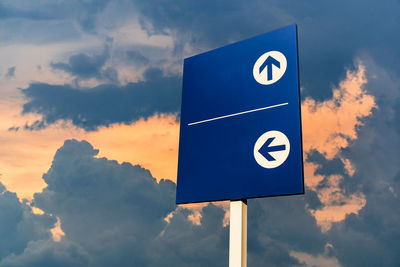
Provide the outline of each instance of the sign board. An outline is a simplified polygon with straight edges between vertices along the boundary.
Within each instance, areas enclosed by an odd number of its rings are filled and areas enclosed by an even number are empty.
[[[198,202],[241,199],[298,194],[304,193],[301,125],[298,67],[297,26],[291,25],[280,29],[188,58],[184,60],[183,84],[176,201],[178,204]]]

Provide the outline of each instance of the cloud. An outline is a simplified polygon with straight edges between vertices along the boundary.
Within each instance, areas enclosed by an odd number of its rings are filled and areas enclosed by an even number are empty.
[[[143,55],[143,54],[138,51],[134,50],[129,50],[125,52],[127,60],[133,61],[133,63],[139,66],[145,66],[149,63],[149,59]]]
[[[374,97],[368,94],[364,88],[367,83],[365,75],[365,68],[362,64],[358,64],[356,71],[347,71],[346,79],[341,82],[338,88],[333,89],[333,98],[322,102],[317,102],[313,99],[309,98],[302,102],[303,132],[305,137],[304,146],[305,151],[317,150],[328,159],[331,159],[339,153],[340,149],[347,147],[349,145],[349,141],[357,138],[357,134],[356,130],[363,125],[363,119],[371,115],[374,108],[376,107]]]
[[[89,266],[108,266],[112,263],[120,265],[134,264],[158,266],[163,264],[181,266],[195,266],[193,262],[202,262],[217,263],[216,266],[223,266],[227,259],[220,251],[227,239],[227,229],[222,227],[223,210],[214,206],[204,207],[201,226],[196,226],[189,222],[184,214],[190,214],[189,210],[182,210],[167,223],[164,219],[174,208],[175,186],[172,182],[162,180],[158,183],[148,170],[126,163],[121,164],[104,158],[95,158],[98,151],[85,141],[68,140],[56,153],[51,169],[43,176],[48,185],[42,192],[35,195],[34,204],[45,212],[54,214],[60,218],[65,237],[60,243],[66,240],[81,248],[79,252],[90,256]],[[197,245],[191,244],[191,249],[187,252],[187,244],[196,239]]]
[[[173,60],[180,61],[182,57],[188,56],[256,35],[294,22],[299,25],[300,58],[302,85],[306,88],[304,93],[320,100],[331,98],[330,85],[338,82],[346,75],[342,67],[351,65],[353,57],[361,49],[368,49],[376,57],[385,62],[398,71],[392,55],[396,55],[396,44],[399,39],[393,33],[398,27],[400,22],[390,19],[397,16],[399,8],[398,2],[391,0],[384,5],[378,5],[373,1],[355,1],[344,10],[339,3],[326,3],[315,0],[309,3],[299,3],[294,5],[288,1],[273,2],[255,1],[249,3],[237,0],[231,1],[227,5],[224,1],[215,2],[178,1],[172,5],[157,0],[147,3],[140,1],[62,1],[56,5],[52,3],[40,3],[40,5],[27,4],[21,1],[2,4],[7,23],[12,25],[9,33],[4,40],[12,40],[17,37],[14,32],[27,31],[22,34],[24,42],[30,42],[38,38],[47,38],[40,41],[48,43],[56,41],[82,38],[87,34],[101,37],[121,34],[122,28],[130,26],[132,20],[141,21],[141,27],[147,31],[150,36],[157,34],[173,38],[175,54]],[[365,30],[365,21],[379,15],[378,23],[369,24],[368,34]],[[340,25],[349,25],[349,27],[339,27],[336,18],[330,10],[335,10],[342,15]],[[131,35],[118,40],[134,40],[132,36],[138,39],[147,39],[143,36]],[[14,18],[27,22],[22,25],[12,22]],[[368,10],[375,10],[374,14],[370,14]],[[330,64],[320,64],[321,60]],[[360,4],[366,7],[359,10]],[[379,36],[379,38],[370,38],[370,36]],[[319,44],[316,50],[315,43]],[[319,25],[325,25],[322,29]]]
[[[37,181],[50,164],[55,148],[60,146],[68,131],[82,139],[81,132],[70,123],[87,130],[105,131],[103,136],[89,140],[100,149],[100,155],[87,157],[97,159],[102,156],[139,162],[136,158],[152,158],[147,154],[137,152],[135,158],[117,153],[116,147],[124,144],[125,137],[113,147],[112,142],[119,130],[133,133],[137,128],[118,123],[145,122],[142,118],[158,114],[161,109],[172,115],[179,110],[179,100],[174,108],[162,109],[162,94],[156,94],[160,103],[152,102],[153,108],[143,112],[143,103],[148,102],[149,95],[139,94],[134,110],[127,104],[121,107],[126,113],[112,117],[116,109],[99,104],[103,90],[117,98],[113,93],[121,93],[143,85],[150,86],[151,79],[122,86],[78,86],[56,85],[70,82],[31,72],[25,65],[33,56],[43,58],[44,51],[25,46],[17,51],[15,43],[37,42],[44,44],[82,38],[85,44],[91,40],[83,37],[87,34],[100,38],[113,32],[122,40],[148,39],[119,29],[132,26],[126,19],[139,15],[142,27],[151,35],[156,33],[174,41],[174,55],[164,56],[163,60],[180,62],[180,57],[194,54],[295,22],[299,25],[299,41],[302,85],[304,98],[303,121],[306,125],[304,139],[307,150],[306,176],[307,190],[305,200],[296,197],[288,201],[258,200],[251,203],[252,217],[248,220],[254,228],[249,233],[249,261],[253,267],[267,262],[277,266],[321,262],[357,266],[374,265],[397,266],[400,261],[397,250],[399,222],[398,198],[400,194],[398,152],[400,118],[398,80],[399,72],[398,35],[393,34],[399,27],[397,16],[399,9],[398,1],[391,0],[377,5],[374,1],[336,2],[329,3],[318,1],[293,3],[286,1],[275,2],[255,1],[250,3],[241,1],[221,2],[179,1],[173,4],[160,2],[126,1],[114,4],[108,1],[65,1],[55,4],[41,4],[16,1],[0,4],[1,25],[4,30],[0,37],[12,45],[2,48],[4,56],[13,53],[25,63],[7,62],[3,67],[18,65],[18,78],[27,77],[22,87],[29,90],[28,109],[23,116],[36,118],[27,124],[19,124],[5,134],[18,136],[19,145],[14,147],[2,137],[2,160],[19,172],[12,183],[22,183],[28,191],[33,189],[32,181]],[[225,211],[219,207],[209,206],[197,214],[186,209],[165,211],[173,215],[168,223],[160,219],[162,227],[156,229],[160,233],[147,248],[159,252],[152,260],[148,254],[143,253],[141,258],[151,265],[186,265],[196,262],[226,266],[226,229],[222,225]],[[3,265],[40,265],[48,264],[88,265],[92,263],[94,243],[117,243],[121,251],[106,251],[103,256],[105,260],[124,252],[121,244],[130,245],[132,231],[123,225],[132,210],[148,211],[130,202],[126,213],[115,211],[115,225],[121,222],[123,233],[114,240],[99,230],[105,238],[100,242],[92,232],[86,241],[71,239],[68,234],[58,243],[53,243],[44,227],[45,236],[28,243],[24,241],[17,251],[3,260]],[[96,69],[92,61],[103,53],[87,53],[88,45],[64,61],[54,61],[70,75],[79,76],[79,71],[71,60],[93,67],[90,77],[116,77],[115,72],[103,73],[108,67],[107,62]],[[109,222],[107,210],[102,210],[95,214],[89,211],[87,220],[94,224],[94,217],[105,219],[106,232],[116,231]],[[57,197],[63,194],[70,203],[81,203],[72,190],[62,192],[60,186],[50,191]],[[359,67],[346,73],[346,68],[359,53],[369,54],[369,59],[362,55],[365,70]],[[84,211],[63,209],[59,212],[85,221]],[[61,226],[73,233],[77,223],[61,221]],[[65,103],[52,94],[55,89],[72,101]],[[26,144],[26,128],[38,129],[29,133],[30,143],[37,141],[37,146]],[[30,157],[29,166],[40,165],[40,170],[30,171],[25,163]],[[140,139],[131,140],[131,147],[136,147],[135,143],[154,144]],[[119,208],[119,198],[114,201],[110,197],[104,200]],[[70,182],[78,185],[87,178],[74,171],[81,180]],[[65,55],[71,44],[64,42],[61,54]],[[98,194],[90,191],[84,198],[100,198]],[[142,66],[147,67],[144,59],[133,53]],[[5,130],[11,128],[15,124],[5,125],[3,118],[0,123]],[[118,196],[121,188],[106,188]],[[325,253],[326,241],[332,246],[330,254]],[[58,175],[48,172],[48,176],[59,182]],[[98,209],[98,202],[92,201],[88,206]],[[159,120],[149,119],[153,128]],[[42,83],[30,83],[40,76]],[[13,216],[4,216],[12,222],[17,222]],[[160,75],[160,85],[168,77]],[[212,246],[205,247],[207,239],[212,241]],[[84,99],[85,103],[79,106],[77,99]],[[67,161],[69,152],[61,150]],[[319,226],[325,227],[323,235],[319,231]],[[116,169],[124,165],[113,162]],[[51,46],[43,45],[43,50],[49,50]],[[109,126],[109,131],[104,130],[103,125]],[[133,117],[123,117],[137,112]],[[134,192],[144,190],[139,186]],[[331,91],[331,84],[338,85]],[[24,161],[17,155],[25,155]],[[41,64],[46,67],[50,60]],[[164,161],[162,156],[155,161]],[[152,45],[160,39],[153,39]],[[9,179],[4,173],[2,179]],[[158,209],[157,203],[151,207]],[[5,236],[9,240],[14,236]]]
[[[0,105],[0,147],[0,162],[1,182],[11,191],[16,192],[20,199],[25,198],[32,199],[33,193],[41,191],[46,185],[42,178],[42,174],[46,172],[51,164],[55,152],[67,138],[85,139],[100,149],[99,156],[114,159],[121,163],[125,161],[139,164],[151,170],[153,176],[159,180],[162,178],[176,181],[178,149],[179,125],[175,116],[156,115],[146,119],[141,119],[129,125],[121,124],[114,124],[108,127],[102,126],[96,131],[86,131],[75,126],[70,122],[60,122],[36,131],[27,130],[23,127],[17,127],[13,130],[9,130],[10,125],[31,125],[40,120],[40,116],[33,114],[20,115],[23,100],[19,99],[15,100],[3,99]]]
[[[71,74],[79,79],[88,79],[93,78],[114,83],[118,83],[118,73],[114,68],[110,67],[104,68],[105,65],[110,57],[110,53],[111,45],[112,40],[109,40],[104,46],[102,53],[98,54],[89,55],[85,53],[81,53],[73,55],[69,57],[68,63],[60,62],[51,62],[50,66],[55,70],[61,70]]]
[[[259,34],[296,22],[299,27],[300,57],[302,85],[306,88],[304,93],[322,101],[331,97],[330,85],[338,83],[346,75],[342,66],[351,66],[353,57],[361,50],[367,50],[377,59],[399,74],[399,69],[396,63],[399,59],[396,51],[399,38],[395,33],[400,22],[395,19],[400,8],[398,1],[390,0],[379,6],[375,1],[354,1],[350,4],[343,2],[327,3],[314,0],[310,2],[293,4],[289,1],[254,1],[250,3],[237,0],[228,3],[224,1],[214,2],[178,1],[172,5],[158,0],[154,0],[149,3],[142,1],[104,1],[62,1],[56,4],[52,3],[28,4],[22,1],[5,2],[1,7],[3,17],[10,27],[8,36],[16,38],[15,32],[27,31],[22,35],[26,42],[36,38],[46,38],[47,43],[62,38],[60,31],[66,37],[78,39],[85,34],[96,36],[110,35],[114,32],[119,32],[121,25],[129,26],[131,20],[140,21],[142,27],[151,35],[157,34],[172,37],[174,41],[175,57],[181,58],[187,56]],[[11,22],[16,19],[29,21],[22,26]],[[332,10],[341,15],[339,24]],[[373,17],[378,23],[368,23]],[[364,30],[367,22],[369,31]],[[346,11],[341,7],[346,4]],[[330,62],[325,65],[320,62]],[[43,32],[44,27],[48,33]],[[48,23],[45,28],[43,23]],[[366,8],[360,9],[360,5]]]
[[[165,181],[158,183],[146,169],[126,163],[120,164],[114,161],[96,157],[98,151],[85,141],[80,142],[73,140],[66,142],[57,152],[51,168],[44,177],[48,185],[42,192],[35,195],[34,204],[46,212],[61,218],[61,226],[66,235],[58,244],[49,239],[37,242],[31,242],[22,253],[9,256],[2,261],[5,266],[21,266],[21,262],[39,265],[49,256],[49,262],[58,263],[65,259],[68,263],[87,266],[106,266],[117,259],[119,264],[126,262],[155,266],[163,265],[190,266],[194,263],[201,265],[227,266],[228,228],[223,227],[224,210],[213,205],[205,206],[201,212],[200,224],[194,224],[187,219],[193,213],[185,208],[176,211],[173,204],[175,187],[173,183]],[[304,262],[337,263],[337,258],[344,262],[361,265],[364,261],[361,257],[350,257],[352,249],[347,246],[346,235],[337,224],[326,234],[321,234],[314,218],[307,210],[308,203],[315,203],[308,191],[305,199],[303,196],[249,200],[249,263],[253,266],[262,266],[267,262],[272,266],[292,266]],[[361,247],[368,249],[374,245],[379,248],[380,242],[371,237],[353,233],[349,230],[352,236],[371,245]],[[354,228],[365,222],[357,221],[363,213],[359,215],[347,216],[345,227],[353,227],[349,220],[354,221]],[[396,260],[395,256],[388,253],[391,258],[384,262],[393,264]],[[168,222],[164,219],[173,211],[175,212]],[[324,248],[331,243],[331,252],[327,253]]]
[[[81,251],[81,249],[74,244],[67,242],[56,243],[49,240],[30,241],[22,254],[11,254],[0,261],[0,267],[33,266],[49,267],[56,266],[64,267],[75,266],[79,267],[88,266],[89,259],[88,255]]]
[[[278,256],[273,254],[280,250],[280,258],[284,255],[289,255],[292,250],[306,252],[314,255],[323,253],[325,245],[328,240],[321,232],[314,218],[307,210],[307,202],[310,200],[304,196],[290,196],[292,197],[269,198],[253,200],[248,200],[248,210],[249,214],[248,223],[249,254],[254,254],[255,262],[274,262],[273,258]],[[282,265],[289,266],[296,265],[296,258],[286,256],[286,262]],[[275,265],[279,266],[279,262],[276,258]]]
[[[64,41],[71,41],[81,36],[79,29],[72,21],[68,21],[65,15],[60,11],[63,7],[48,9],[37,4],[34,8],[23,10],[19,8],[7,7],[2,10],[0,9],[1,24],[5,29],[0,33],[0,37],[4,40],[3,44],[39,44],[58,43]]]
[[[2,238],[0,240],[0,259],[13,253],[18,254],[23,252],[28,242],[48,238],[50,235],[47,229],[51,227],[55,222],[54,217],[47,214],[40,215],[32,213],[31,209],[27,202],[20,203],[15,193],[7,191],[4,186],[0,183],[0,234]]]
[[[247,2],[237,0],[228,2],[224,1],[214,2],[178,1],[172,5],[162,1],[154,1],[150,3],[141,1],[133,1],[138,10],[138,15],[142,22],[142,26],[150,33],[162,33],[174,36],[175,49],[180,51],[178,55],[188,56],[224,45],[297,22],[299,31],[300,73],[301,83],[304,88],[303,96],[308,95],[320,101],[331,98],[330,85],[339,83],[346,75],[343,67],[351,66],[354,56],[362,50],[367,50],[378,60],[398,74],[400,69],[395,63],[400,60],[396,44],[400,41],[398,35],[393,34],[400,27],[400,22],[395,19],[400,9],[399,1],[391,0],[382,5],[378,5],[373,1],[354,1],[350,4],[343,1],[328,3],[314,0],[309,2],[301,2],[294,4],[290,1],[257,1]],[[372,18],[376,18],[378,23],[368,23]],[[339,23],[336,14],[341,14]],[[367,23],[368,31],[364,31]],[[346,5],[345,11],[342,6]]]
[[[104,158],[93,158],[99,152],[85,141],[79,142],[72,140],[65,142],[64,146],[57,151],[51,168],[44,178],[48,185],[41,194],[36,194],[34,200],[35,205],[47,213],[57,214],[61,221],[62,228],[67,238],[81,245],[87,253],[97,256],[96,262],[102,266],[106,266],[112,261],[122,264],[129,262],[140,264],[146,256],[142,254],[143,242],[153,239],[159,234],[166,223],[163,218],[174,208],[174,183],[163,180],[159,183],[151,176],[150,172],[140,167],[125,163],[121,165],[114,161],[110,161]],[[81,207],[74,212],[70,212],[76,207]],[[82,224],[75,224],[80,220]],[[128,249],[123,247],[129,245]]]
[[[76,20],[83,29],[88,32],[94,32],[96,16],[103,11],[109,2],[108,0],[104,1],[87,1],[83,2],[77,1],[62,1],[56,4],[43,2],[38,5],[36,5],[22,1],[15,1],[2,4],[0,8],[0,14],[3,18],[10,19],[17,18],[29,20],[32,22],[41,21],[55,21],[59,20],[72,19]]]
[[[337,259],[331,255],[329,255],[330,251],[333,247],[332,245],[328,243],[325,247],[325,249],[324,253],[316,256],[310,254],[299,252],[293,251],[292,250],[291,255],[298,259],[301,263],[303,263],[307,266],[314,266],[335,267],[340,267],[341,265]]]
[[[307,196],[306,201],[292,200],[288,202],[286,208],[276,204],[277,209],[285,210],[289,207],[294,208],[300,212],[294,221],[293,218],[286,218],[283,216],[287,213],[278,213],[273,217],[277,220],[270,221],[271,227],[273,226],[282,225],[282,231],[275,231],[275,235],[271,235],[268,229],[264,234],[257,236],[249,237],[249,240],[252,240],[253,244],[258,244],[254,246],[268,248],[273,245],[268,240],[271,238],[280,244],[277,251],[272,250],[273,254],[268,254],[268,259],[259,252],[248,252],[254,255],[248,259],[257,259],[253,261],[263,262],[271,259],[279,265],[278,262],[286,262],[287,265],[296,264],[296,259],[290,256],[290,251],[307,251],[312,255],[321,255],[322,251],[321,250],[327,242],[326,238],[318,234],[318,226],[312,214],[308,213],[307,207],[315,207],[314,210],[322,210],[330,205],[332,206],[332,202],[326,200],[324,197],[329,196],[332,190],[338,190],[340,184],[338,180],[332,179],[339,176],[327,176],[328,183],[322,183],[319,185],[326,177],[319,175],[323,178],[316,185],[322,186],[323,190],[319,191],[316,186],[315,188],[317,195],[311,194],[314,191],[310,191],[310,197]],[[359,82],[349,83],[355,86],[340,86],[341,93],[336,100],[330,100],[320,105],[323,107],[330,107],[329,103],[333,102],[337,104],[331,108],[333,113],[337,112],[337,108],[343,107],[347,107],[345,99],[350,98],[363,99],[364,91],[360,89],[366,81],[362,79],[355,80]],[[314,234],[315,241],[311,242],[315,246],[308,246],[303,242],[303,238],[299,237],[295,232],[298,226],[298,223],[300,218],[305,221],[299,224],[306,225],[310,227],[307,231]],[[184,216],[183,217],[191,227],[203,227],[204,210],[202,210],[202,215],[197,219],[201,222],[197,224],[189,221],[190,216],[197,213],[186,212],[186,215],[178,215],[185,212],[181,211],[175,212],[170,220],[170,224],[174,220],[175,216]],[[335,155],[339,153],[340,149],[326,148],[321,144],[321,156],[329,161],[334,159]],[[346,214],[354,213],[354,210],[346,211],[342,201],[338,206],[339,214],[344,214],[339,218],[339,222],[344,219]],[[354,125],[361,124],[359,118],[367,116],[368,115],[361,115],[357,112],[354,112],[353,119],[347,121],[351,124],[352,122]],[[334,137],[337,133],[336,128],[331,126],[331,134],[320,134],[319,137],[323,139],[325,138],[330,139],[332,134]],[[263,224],[260,224],[259,221],[268,221],[268,218],[258,217],[256,220],[256,225],[258,225],[260,232],[263,232]],[[343,127],[346,131],[349,140],[355,139],[356,135],[351,135],[352,131],[352,127]],[[354,72],[349,72],[349,81],[350,81],[359,74],[363,71],[359,69]],[[311,173],[313,176],[318,176],[318,173],[315,173],[320,165],[316,163],[316,165],[311,165]],[[56,213],[55,214],[60,217],[62,223],[61,226],[67,237],[69,236],[68,231],[65,230],[65,225],[63,217]],[[311,118],[318,109],[318,108],[313,108],[308,111]],[[348,199],[348,194],[339,197],[341,201]],[[60,208],[55,208],[51,211],[47,209],[47,212],[56,212],[56,210],[60,210]],[[282,224],[282,221],[287,222],[297,222],[293,224]],[[166,217],[175,210],[172,209],[164,216]],[[330,224],[334,221],[338,221],[328,218],[328,223]],[[288,234],[290,232],[289,228],[294,231],[292,235]],[[356,210],[360,210],[360,206],[356,206]],[[272,208],[268,205],[265,210]],[[220,220],[221,228],[223,219]],[[345,164],[339,160],[339,164]],[[341,84],[344,85],[348,83],[344,82]],[[359,104],[365,103],[362,100]],[[315,149],[320,148],[319,147],[312,147]],[[336,199],[333,204],[337,204]],[[163,227],[159,231],[163,232]],[[65,182],[61,183],[66,187],[65,186]],[[224,214],[223,210],[219,211]],[[365,98],[369,98],[367,94]],[[327,126],[327,131],[330,129]],[[319,143],[324,144],[324,141]],[[351,114],[347,112],[346,115]],[[330,158],[326,155],[332,156]],[[192,238],[186,237],[190,240]],[[340,117],[336,118],[340,120]],[[78,149],[81,151],[84,149]],[[351,192],[349,196],[352,196]],[[272,201],[269,198],[268,201]],[[317,221],[317,222],[321,222],[321,220]],[[178,227],[182,229],[182,226]],[[80,244],[80,241],[76,243]],[[160,249],[164,249],[162,246]],[[342,147],[349,146],[347,145]],[[45,210],[45,208],[41,207]],[[163,217],[164,223],[165,221]]]
[[[305,158],[308,162],[305,163],[305,183],[308,188],[316,192],[322,204],[323,205],[315,209],[311,208],[311,212],[315,216],[318,223],[324,231],[329,230],[333,222],[343,221],[347,215],[353,213],[357,213],[365,206],[366,202],[365,195],[357,189],[344,191],[341,186],[344,182],[345,177],[354,175],[355,171],[354,167],[349,159],[343,157],[340,153],[343,148],[347,148],[350,142],[357,139],[357,131],[364,123],[365,118],[371,115],[373,110],[376,106],[374,97],[368,94],[364,87],[367,83],[365,66],[359,63],[355,71],[348,70],[346,79],[341,82],[338,87],[333,89],[333,98],[319,103],[312,99],[308,98],[303,101],[302,105],[303,129]],[[326,175],[321,175],[317,170],[326,164],[328,160],[332,162],[335,157],[342,159],[338,163],[343,166],[342,170],[347,172],[348,176],[341,174],[340,169],[336,165],[333,169],[337,172]],[[310,155],[313,150],[317,150],[325,161],[325,164],[312,164]],[[316,162],[321,163],[321,159]]]
[[[359,187],[366,198],[366,203],[362,210],[357,214],[348,215],[344,221],[334,224],[329,234],[336,251],[336,255],[343,265],[354,266],[397,266],[400,261],[396,245],[400,238],[400,212],[399,208],[400,176],[400,166],[398,162],[400,155],[398,147],[400,137],[396,125],[396,112],[397,108],[395,104],[399,99],[398,85],[399,79],[391,70],[374,61],[369,57],[363,57],[366,67],[366,74],[368,78],[368,88],[374,93],[378,107],[365,123],[361,131],[359,131],[357,141],[352,143],[344,152],[345,156],[349,158],[357,170],[351,179],[346,179],[341,186],[344,190],[352,190]]]
[[[109,266],[114,263],[123,266],[134,264],[145,266],[203,266],[208,265],[225,267],[228,263],[228,228],[223,226],[225,211],[220,207],[210,204],[202,208],[200,224],[193,224],[187,217],[193,213],[185,208],[175,209],[175,184],[167,180],[156,181],[147,169],[127,163],[120,164],[115,161],[96,157],[98,151],[85,141],[67,140],[55,155],[51,168],[43,177],[48,185],[41,193],[36,193],[32,204],[45,212],[59,218],[65,235],[59,242],[53,242],[47,231],[47,237],[29,242],[18,252],[0,257],[0,266],[48,266],[62,264],[59,266]],[[306,244],[304,248],[317,247],[315,242],[303,242],[301,236],[293,241],[290,235],[281,228],[272,235],[265,236],[269,229],[264,229],[264,223],[260,224],[260,220],[268,219],[269,225],[282,222],[288,214],[284,209],[273,208],[274,216],[270,218],[261,212],[255,212],[249,219],[250,226],[249,239],[249,261],[255,266],[263,266],[266,261],[273,266],[281,266],[297,264],[297,260],[289,255],[288,247],[302,247],[299,242]],[[268,206],[263,203],[254,201],[252,206],[257,210],[260,206],[269,210],[276,205]],[[294,220],[289,220],[285,225],[294,232],[298,227]],[[288,199],[287,204],[294,202],[300,207],[304,206],[300,200]],[[307,215],[311,229],[316,227],[311,215]],[[171,211],[175,211],[169,222],[165,219]],[[286,237],[284,242],[277,241],[282,236]],[[52,219],[53,224],[47,226],[48,231],[56,221]],[[285,244],[288,240],[294,244],[290,245]],[[296,214],[303,214],[300,208]]]
[[[32,113],[36,113],[42,115],[43,119],[37,124],[42,125],[43,122],[46,125],[55,123],[60,120],[70,120],[73,124],[86,130],[95,130],[100,126],[108,126],[114,123],[124,123],[129,124],[142,118],[146,119],[157,114],[174,114],[178,113],[180,105],[180,78],[176,76],[163,76],[161,70],[157,69],[148,69],[144,74],[144,81],[140,81],[135,83],[129,83],[124,86],[109,85],[103,84],[93,88],[85,89],[81,88],[77,89],[67,85],[54,85],[43,83],[31,83],[28,88],[21,90],[27,100],[23,107],[23,114]]]
[[[259,262],[273,262],[277,265],[284,263],[287,265],[291,265],[299,263],[294,255],[291,251],[296,251],[305,255],[311,255],[309,260],[316,259],[320,259],[318,255],[324,255],[321,249],[329,240],[319,233],[318,226],[313,216],[309,212],[307,208],[312,207],[311,210],[320,210],[333,203],[325,201],[324,196],[330,196],[331,189],[338,190],[344,184],[348,177],[341,173],[343,180],[341,181],[334,171],[331,175],[327,175],[317,172],[322,169],[324,173],[328,171],[323,169],[325,165],[330,164],[336,159],[338,160],[336,164],[342,165],[341,171],[345,171],[345,160],[337,159],[338,155],[342,156],[343,148],[348,149],[350,143],[347,143],[339,149],[334,146],[324,146],[326,139],[335,139],[330,136],[335,137],[338,133],[336,126],[341,117],[337,116],[336,120],[332,120],[334,126],[323,128],[318,136],[321,140],[315,140],[317,144],[324,144],[320,146],[307,145],[307,141],[305,138],[305,146],[310,150],[318,150],[321,158],[317,160],[311,159],[316,161],[305,166],[310,166],[310,176],[316,178],[321,177],[314,186],[317,194],[312,191],[307,192],[307,199],[301,201],[294,199],[287,202],[287,206],[283,207],[280,201],[273,205],[278,210],[273,210],[275,219],[272,221],[259,215],[253,219],[249,218],[249,221],[255,220],[256,227],[253,229],[258,229],[257,236],[253,235],[249,237],[249,241],[253,246],[249,251],[249,261],[254,263]],[[365,108],[363,112],[339,112],[343,108],[348,108],[346,103],[352,99],[361,100],[356,104],[361,106],[365,103],[370,104],[374,102],[363,101],[364,98],[368,100],[369,96],[364,89],[366,80],[361,78],[363,71],[361,67],[355,70],[357,71],[349,72],[348,78],[344,82],[340,84],[337,90],[341,91],[338,95],[337,99],[327,101],[320,103],[314,102],[314,108],[306,109],[310,117],[317,116],[319,107],[327,109],[331,109],[332,114],[337,113],[349,116],[342,124],[349,123],[348,127],[343,127],[344,132],[343,136],[347,138],[349,142],[354,142],[358,136],[358,132],[354,132],[354,127],[359,127],[365,123],[364,117],[372,115]],[[199,227],[200,230],[203,226],[204,210],[202,211],[199,225],[189,221],[188,217],[196,213],[184,209],[174,213],[168,224],[164,227],[159,228],[160,233],[168,234],[166,227],[171,231],[176,228],[183,229],[182,225],[177,226],[171,223],[175,219],[181,216],[183,221],[189,225],[184,226],[193,229],[190,227]],[[304,243],[304,238],[298,236],[296,230],[299,225],[308,225],[306,233],[310,233],[308,238],[315,238],[314,242],[310,242],[316,246],[310,246]],[[344,209],[342,201],[339,206],[339,212],[343,216],[338,220],[332,220],[328,218],[329,224],[333,221],[342,221],[347,218],[346,214],[354,213],[354,210],[349,212]],[[295,220],[291,217],[289,218],[285,217],[286,212],[283,214],[276,211],[280,210],[283,211],[289,209],[299,210]],[[282,229],[271,234],[274,229],[265,229],[265,224],[259,222],[269,222],[272,228],[281,225]],[[200,238],[197,236],[189,236],[185,234],[183,244],[187,244],[190,240]],[[342,196],[344,200],[353,194],[359,192],[357,188]],[[266,205],[262,213],[271,214],[271,205]],[[65,224],[61,216],[61,226],[66,234],[66,238],[69,238],[68,231],[65,230]],[[221,225],[221,234],[227,230],[223,228],[223,216],[219,222]],[[167,251],[161,242],[158,248],[163,251]],[[333,242],[336,249],[336,244],[342,250],[340,242]],[[173,256],[170,256],[171,263],[178,260]],[[167,213],[165,217],[176,210],[172,208]],[[218,213],[225,214],[223,210],[217,207]],[[266,251],[257,251],[259,247],[266,248]],[[357,164],[353,164],[353,168],[357,174]],[[81,241],[74,241],[74,244],[81,246]],[[92,253],[85,248],[81,253]],[[182,256],[185,260],[189,261],[193,256],[186,258]],[[214,249],[220,253],[224,253],[223,250]],[[267,202],[261,202],[261,207],[265,205]],[[60,209],[55,207],[52,213]],[[289,223],[282,224],[282,222],[293,222],[293,224]],[[219,243],[219,248],[224,247]],[[291,230],[294,234],[288,234]],[[323,112],[324,116],[329,113]],[[221,257],[216,255],[215,259]],[[333,257],[328,259],[334,261]],[[254,209],[259,210],[260,206]],[[55,216],[60,216],[56,212]],[[356,209],[361,208],[357,205]],[[329,104],[334,102],[335,105]],[[79,151],[85,150],[80,148]],[[65,186],[65,182],[61,183]],[[268,199],[268,203],[272,200]],[[326,160],[323,163],[322,159]],[[338,203],[334,201],[334,204]],[[163,221],[166,222],[163,217]]]
[[[8,68],[6,75],[7,78],[10,78],[15,77],[15,72],[16,68],[15,66],[13,67]]]

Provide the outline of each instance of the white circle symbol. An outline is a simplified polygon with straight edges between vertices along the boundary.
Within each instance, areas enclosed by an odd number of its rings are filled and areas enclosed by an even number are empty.
[[[253,70],[253,76],[255,80],[259,83],[263,85],[267,85],[272,84],[278,81],[284,74],[286,70],[287,66],[287,61],[285,55],[278,51],[270,51],[265,53],[258,58],[254,65]]]
[[[257,163],[261,166],[268,169],[275,168],[279,166],[284,163],[288,156],[290,151],[290,143],[286,135],[279,131],[272,130],[265,133],[260,136],[256,142],[254,148],[254,157]]]

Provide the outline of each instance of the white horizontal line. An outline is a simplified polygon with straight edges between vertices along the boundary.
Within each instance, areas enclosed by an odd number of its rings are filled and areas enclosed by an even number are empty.
[[[229,117],[236,116],[248,113],[269,109],[281,106],[288,105],[289,103],[287,102],[285,103],[283,103],[275,105],[264,107],[256,109],[240,112],[227,115],[214,118],[204,120],[190,123],[188,123],[188,126],[199,124],[207,122],[212,121]]]

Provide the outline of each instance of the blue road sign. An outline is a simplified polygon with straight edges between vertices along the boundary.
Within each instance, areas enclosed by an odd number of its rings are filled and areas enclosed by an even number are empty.
[[[209,201],[228,200],[296,194],[304,193],[301,124],[298,67],[297,26],[291,25],[280,29],[198,55],[185,59],[184,65],[178,168],[177,193],[176,200],[177,204]]]

